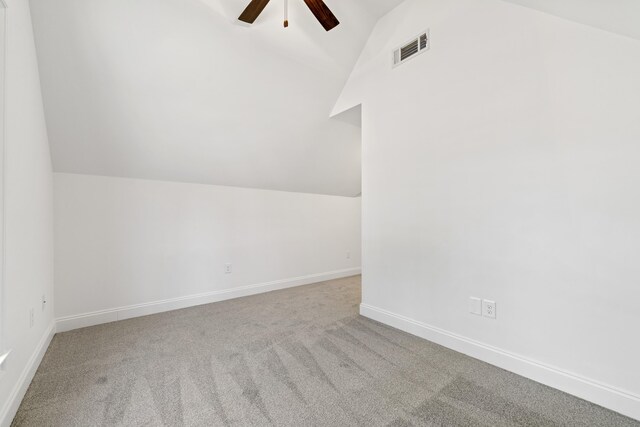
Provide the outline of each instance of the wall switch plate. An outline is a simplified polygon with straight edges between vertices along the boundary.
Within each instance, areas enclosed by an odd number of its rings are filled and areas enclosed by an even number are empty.
[[[482,315],[482,300],[479,298],[474,297],[470,297],[469,302],[469,309],[470,313],[480,316]]]
[[[225,274],[231,274],[232,272],[232,264],[228,263],[226,264],[225,265]]]
[[[346,257],[347,259],[351,259],[351,252],[347,252]]]
[[[495,301],[487,300],[483,300],[482,305],[482,313],[484,317],[495,319],[496,317],[496,305]]]

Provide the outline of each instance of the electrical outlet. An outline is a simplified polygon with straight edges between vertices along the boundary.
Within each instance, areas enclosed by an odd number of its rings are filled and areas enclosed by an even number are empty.
[[[31,308],[29,312],[29,323],[31,329],[34,325],[34,308]]]
[[[46,296],[44,293],[42,296],[42,311],[44,311],[46,306],[47,300],[46,301]]]
[[[484,317],[495,319],[496,317],[496,305],[495,301],[487,300],[483,300],[482,302],[483,306],[482,313]]]
[[[226,264],[225,265],[225,274],[231,274],[232,272],[232,264],[228,263]]]
[[[482,316],[482,300],[479,298],[474,297],[470,297],[469,304],[469,312],[475,315]]]

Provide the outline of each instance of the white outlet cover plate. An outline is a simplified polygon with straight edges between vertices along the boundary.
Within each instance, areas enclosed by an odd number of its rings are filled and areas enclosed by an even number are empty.
[[[494,319],[496,318],[496,305],[495,301],[487,300],[483,300],[482,303],[482,313],[484,317],[486,317]]]
[[[469,309],[470,313],[480,316],[482,315],[482,300],[479,298],[474,297],[470,297],[469,302]]]

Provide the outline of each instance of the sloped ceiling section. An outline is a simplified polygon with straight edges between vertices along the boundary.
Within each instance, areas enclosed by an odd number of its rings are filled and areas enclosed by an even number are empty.
[[[360,128],[351,121],[329,119],[330,112],[370,32],[378,18],[403,0],[325,0],[342,24],[327,34],[300,0],[290,0],[290,29],[282,28],[283,0],[272,0],[256,24],[247,27],[236,20],[250,0],[31,0],[44,99],[55,171],[62,172],[201,183],[349,196],[360,194]]]
[[[504,0],[571,20],[605,30],[634,38],[640,39],[640,1],[636,0]]]
[[[640,40],[640,0],[500,0],[522,6],[582,24]],[[367,90],[370,70],[376,69],[376,61],[388,60],[391,68],[391,53],[397,46],[386,43],[386,49],[389,53],[388,57],[380,58],[380,52],[374,51],[370,46],[383,44],[388,40],[378,40],[382,34],[391,33],[397,36],[403,34],[400,38],[408,40],[425,28],[397,28],[392,31],[387,28],[392,20],[392,14],[401,14],[404,7],[409,7],[409,3],[423,0],[408,0],[404,4],[379,21],[363,50],[347,82],[332,109],[331,116],[338,118],[360,105],[365,101],[363,97]]]

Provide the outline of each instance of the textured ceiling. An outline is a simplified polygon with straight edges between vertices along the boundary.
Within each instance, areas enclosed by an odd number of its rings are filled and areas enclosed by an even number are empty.
[[[352,121],[327,118],[376,20],[403,0],[325,0],[341,21],[341,25],[327,34],[301,0],[290,0],[290,29],[282,28],[283,0],[272,0],[254,26],[245,26],[236,20],[249,0],[31,0],[31,4],[46,114],[55,171],[225,185],[350,196],[360,194],[360,128]]]

